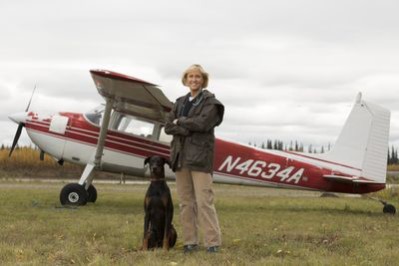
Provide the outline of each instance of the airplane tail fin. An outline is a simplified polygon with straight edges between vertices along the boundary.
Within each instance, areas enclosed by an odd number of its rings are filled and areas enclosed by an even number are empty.
[[[361,93],[359,93],[354,106],[335,144],[331,151],[320,156],[322,159],[361,169],[361,176],[377,183],[385,183],[386,177],[390,121],[390,111],[377,105],[363,101],[361,98]]]

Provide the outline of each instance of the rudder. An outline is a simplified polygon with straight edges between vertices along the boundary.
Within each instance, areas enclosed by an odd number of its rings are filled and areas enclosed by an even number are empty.
[[[387,160],[390,122],[390,111],[384,108],[374,104],[361,100],[361,93],[359,93],[354,106],[334,146],[330,152],[319,156],[319,158],[341,164],[360,169],[362,177],[366,178],[374,182],[385,183],[386,179]]]

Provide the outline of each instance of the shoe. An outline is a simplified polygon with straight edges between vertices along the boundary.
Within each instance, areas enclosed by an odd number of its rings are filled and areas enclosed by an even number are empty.
[[[198,245],[196,244],[191,244],[189,245],[184,245],[184,253],[190,253],[198,250]]]
[[[205,250],[209,253],[218,253],[219,251],[219,246],[210,246],[212,247],[209,247]]]

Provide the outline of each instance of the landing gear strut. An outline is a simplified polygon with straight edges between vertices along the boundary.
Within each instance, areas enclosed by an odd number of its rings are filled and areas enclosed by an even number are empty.
[[[86,205],[87,202],[95,202],[97,198],[97,192],[94,186],[91,184],[93,179],[93,172],[96,168],[101,170],[101,159],[102,157],[110,119],[110,115],[111,113],[114,100],[110,98],[106,98],[106,103],[102,125],[100,130],[100,134],[98,140],[96,152],[87,164],[84,170],[78,183],[72,183],[67,185],[61,190],[60,197],[60,201],[62,205]],[[63,162],[62,158],[59,162]]]
[[[378,201],[384,205],[383,209],[383,213],[394,215],[395,215],[396,211],[396,210],[395,206],[385,201],[374,197],[366,196],[367,198]]]
[[[367,197],[369,198],[373,200],[374,200],[378,201],[384,205],[383,209],[383,213],[385,213],[395,215],[396,211],[396,210],[395,206],[383,200],[377,198],[371,197]]]

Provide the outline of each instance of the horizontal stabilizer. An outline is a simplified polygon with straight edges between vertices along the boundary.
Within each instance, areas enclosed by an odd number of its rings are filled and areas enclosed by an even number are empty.
[[[351,176],[332,175],[323,175],[323,177],[332,181],[342,182],[347,183],[369,184],[374,183],[381,183],[372,180],[368,180],[368,179]]]
[[[324,178],[335,181],[346,182],[353,182],[353,177],[346,176],[334,175],[323,175]]]

